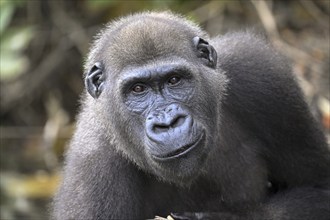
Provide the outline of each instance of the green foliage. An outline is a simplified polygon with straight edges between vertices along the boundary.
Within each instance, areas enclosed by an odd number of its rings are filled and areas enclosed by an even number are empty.
[[[94,11],[103,10],[101,9],[107,8],[116,4],[117,1],[113,0],[87,0],[85,3],[87,8],[93,11]]]
[[[14,10],[14,5],[12,4],[4,3],[0,3],[0,33],[1,35],[7,26],[8,26],[13,14]]]
[[[9,80],[14,78],[26,71],[29,65],[29,59],[25,56],[23,52],[27,47],[31,40],[34,34],[32,26],[16,27],[10,27],[9,25],[13,17],[13,14],[16,8],[20,4],[22,4],[22,1],[1,1],[0,14],[0,81]]]

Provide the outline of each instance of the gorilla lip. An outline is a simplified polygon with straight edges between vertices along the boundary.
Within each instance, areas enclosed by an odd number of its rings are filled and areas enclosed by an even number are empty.
[[[174,159],[176,159],[185,155],[194,149],[204,138],[204,131],[200,136],[199,138],[198,138],[194,141],[188,144],[183,145],[183,146],[178,149],[166,154],[161,156],[157,156],[153,155],[154,158],[158,160],[164,161]]]

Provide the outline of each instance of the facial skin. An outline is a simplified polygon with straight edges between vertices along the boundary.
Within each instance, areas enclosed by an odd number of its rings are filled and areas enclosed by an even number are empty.
[[[125,146],[135,145],[133,149],[122,148],[123,153],[130,157],[132,149],[136,151],[134,159],[139,165],[167,180],[174,181],[181,179],[192,180],[200,170],[212,148],[212,137],[216,131],[216,126],[220,109],[215,106],[219,98],[213,95],[213,91],[207,91],[213,86],[202,74],[215,74],[213,68],[203,64],[204,60],[197,65],[192,65],[184,59],[168,60],[159,57],[158,60],[131,66],[127,64],[119,74],[112,78],[110,82],[105,81],[104,86],[115,89],[106,97],[102,97],[112,110],[119,107],[119,112],[114,112],[115,118],[109,118],[118,128],[122,127],[116,136],[121,137],[123,141],[127,138],[127,132],[123,131],[128,128],[134,128],[129,131],[131,135]],[[220,93],[224,91],[226,81],[224,76],[223,85],[215,89]],[[201,99],[202,94],[208,94],[208,98]],[[127,118],[131,119],[125,123],[120,123]],[[118,99],[119,103],[110,101]]]

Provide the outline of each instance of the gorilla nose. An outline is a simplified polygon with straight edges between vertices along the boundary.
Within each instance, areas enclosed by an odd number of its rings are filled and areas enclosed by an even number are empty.
[[[185,121],[187,116],[185,115],[175,115],[175,117],[169,117],[164,120],[165,121],[161,121],[155,122],[152,126],[152,131],[155,133],[159,134],[163,132],[169,132],[170,129],[174,129],[179,127],[183,125]]]
[[[192,119],[190,115],[183,109],[176,104],[172,104],[164,109],[153,113],[147,117],[146,126],[147,135],[154,141],[158,143],[162,143],[175,140],[177,138],[181,137],[190,132],[190,129],[192,125]]]

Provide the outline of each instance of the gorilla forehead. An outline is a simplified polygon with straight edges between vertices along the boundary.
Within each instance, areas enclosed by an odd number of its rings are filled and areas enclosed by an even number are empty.
[[[86,68],[94,62],[99,61],[98,59],[102,58],[104,63],[112,65],[111,69],[119,70],[128,65],[134,65],[143,64],[153,59],[163,57],[167,57],[175,54],[180,57],[189,58],[194,53],[187,53],[187,51],[192,51],[192,37],[199,36],[208,38],[206,33],[202,31],[199,27],[183,18],[179,17],[167,12],[161,13],[142,13],[130,16],[111,23],[103,30],[99,36],[103,36],[94,41],[93,52],[89,57]]]

